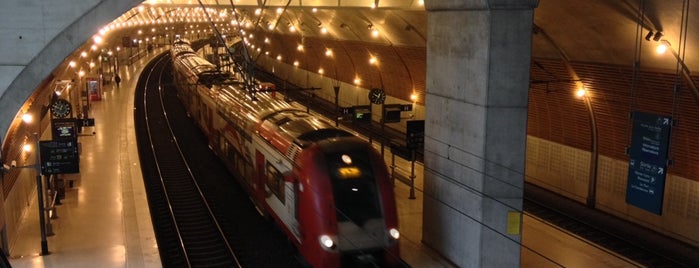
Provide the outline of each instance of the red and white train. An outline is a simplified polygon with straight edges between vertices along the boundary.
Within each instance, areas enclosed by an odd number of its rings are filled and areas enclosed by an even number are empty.
[[[396,266],[400,264],[398,241],[399,235],[397,214],[393,189],[384,160],[369,143],[267,93],[257,93],[254,98],[241,85],[217,85],[211,82],[222,75],[215,66],[198,55],[186,40],[177,40],[173,46],[171,53],[179,97],[191,116],[209,138],[210,146],[223,159],[229,170],[237,176],[262,214],[273,218],[282,228],[307,262],[314,267],[331,267],[367,265]]]

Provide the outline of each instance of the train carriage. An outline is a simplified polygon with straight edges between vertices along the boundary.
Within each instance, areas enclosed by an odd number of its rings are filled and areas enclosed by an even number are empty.
[[[217,70],[211,70],[211,65],[189,48],[189,42],[175,43],[171,53],[179,96],[190,113],[208,137],[211,146],[248,192],[261,213],[274,219],[282,228],[307,262],[314,267],[329,267],[352,266],[364,263],[392,266],[400,263],[398,247],[399,231],[393,190],[384,161],[370,144],[331,124],[269,94],[258,93],[254,96],[239,85],[207,83],[202,80],[215,81],[212,77]],[[265,84],[266,89],[273,85]]]

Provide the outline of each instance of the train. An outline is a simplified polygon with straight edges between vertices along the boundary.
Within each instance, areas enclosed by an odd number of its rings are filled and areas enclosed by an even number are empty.
[[[190,116],[208,138],[209,145],[247,192],[260,214],[275,221],[293,243],[307,265],[314,267],[352,267],[363,266],[400,267],[398,218],[393,187],[385,162],[370,143],[282,99],[275,97],[272,90],[265,90],[255,93],[254,88],[275,89],[272,83],[260,82],[254,87],[243,87],[242,72],[225,73],[195,52],[189,40],[179,39],[174,42],[170,52],[178,96]]]

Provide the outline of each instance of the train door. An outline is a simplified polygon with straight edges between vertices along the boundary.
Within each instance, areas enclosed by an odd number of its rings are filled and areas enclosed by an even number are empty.
[[[263,203],[266,195],[265,186],[266,177],[265,172],[265,158],[264,154],[257,150],[256,151],[255,175],[254,176],[253,188],[255,197],[257,203]]]

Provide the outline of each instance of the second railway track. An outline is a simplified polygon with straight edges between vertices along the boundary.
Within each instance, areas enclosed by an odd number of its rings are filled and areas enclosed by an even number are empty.
[[[138,138],[151,144],[151,148],[140,148],[145,183],[149,197],[149,204],[158,240],[163,267],[240,267],[239,263],[223,232],[196,181],[174,135],[162,102],[162,85],[168,84],[163,81],[169,78],[165,68],[169,63],[168,57],[160,57],[151,63],[141,76],[138,87],[143,89],[141,100],[136,102],[136,118],[145,130]]]

